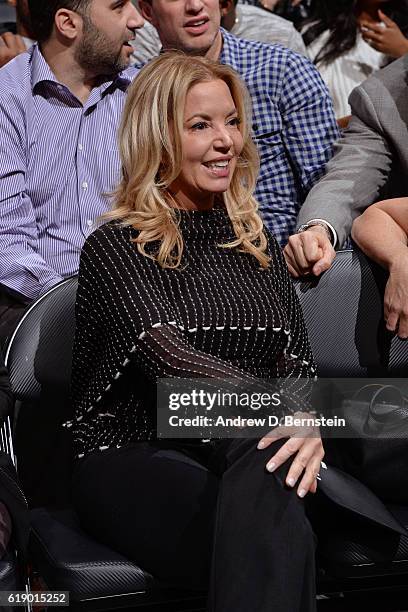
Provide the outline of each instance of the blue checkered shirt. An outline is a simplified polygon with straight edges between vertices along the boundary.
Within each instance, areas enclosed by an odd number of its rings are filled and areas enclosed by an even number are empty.
[[[222,29],[223,45],[220,62],[231,66],[240,74],[251,94],[253,109],[253,134],[260,155],[261,169],[255,193],[265,223],[282,245],[286,244],[289,235],[294,233],[298,212],[309,191],[324,173],[326,162],[332,157],[333,145],[339,135],[330,96],[318,72],[309,60],[283,47],[239,39]]]

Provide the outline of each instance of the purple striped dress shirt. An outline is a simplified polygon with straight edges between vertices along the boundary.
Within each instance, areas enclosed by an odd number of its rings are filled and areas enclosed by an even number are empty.
[[[109,207],[108,195],[118,183],[120,166],[117,144],[117,130],[123,108],[127,88],[138,70],[130,68],[93,89],[84,106],[66,86],[58,82],[37,46],[31,48],[0,69],[0,283],[27,298],[34,299],[64,278],[77,273],[81,248],[97,217]]]

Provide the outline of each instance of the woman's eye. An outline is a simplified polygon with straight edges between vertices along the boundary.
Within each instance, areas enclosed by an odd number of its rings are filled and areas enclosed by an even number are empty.
[[[241,121],[239,117],[233,117],[233,118],[229,120],[228,124],[232,126],[236,126],[240,125]]]
[[[202,130],[209,126],[208,125],[206,122],[199,122],[195,124],[194,124],[191,129],[196,130]]]

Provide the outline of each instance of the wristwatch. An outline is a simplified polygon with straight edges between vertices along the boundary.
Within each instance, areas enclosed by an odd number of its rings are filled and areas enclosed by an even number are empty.
[[[326,234],[331,244],[333,244],[333,236],[328,224],[323,221],[319,220],[312,220],[308,222],[304,224],[303,224],[298,228],[297,233],[301,233],[307,230],[311,227],[315,226],[319,226],[323,228],[326,232]]]

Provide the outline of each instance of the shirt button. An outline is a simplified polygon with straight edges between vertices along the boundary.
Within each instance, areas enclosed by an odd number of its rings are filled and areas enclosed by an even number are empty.
[[[79,143],[78,148],[81,152],[83,150],[83,146],[84,145],[80,144]]]
[[[91,227],[93,224],[93,220],[89,219],[88,218],[87,223],[88,227]]]
[[[62,90],[63,89],[62,85],[58,84],[57,87],[58,90]]]
[[[88,187],[88,184],[85,180],[83,183],[82,181],[82,187],[85,191]]]

